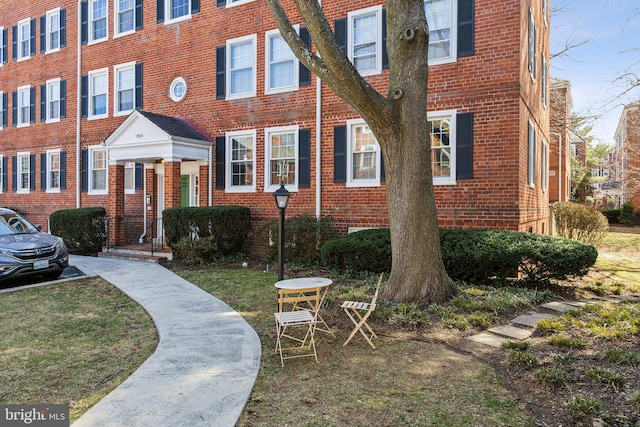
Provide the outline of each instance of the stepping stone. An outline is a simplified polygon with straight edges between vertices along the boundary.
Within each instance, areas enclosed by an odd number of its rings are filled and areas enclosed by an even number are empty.
[[[508,339],[494,334],[484,332],[476,335],[465,337],[465,339],[475,342],[499,348],[503,342],[509,341]]]
[[[491,328],[488,331],[492,333],[507,337],[512,339],[523,340],[531,336],[532,332],[528,330],[512,326],[506,325],[504,326],[499,326]]]
[[[541,305],[540,307],[554,311],[562,313],[564,312],[575,308],[575,306],[570,305],[566,303],[555,301]]]
[[[621,300],[617,298],[609,297],[596,297],[593,299],[606,302],[616,303],[619,303]]]
[[[542,313],[538,313],[534,311],[519,316],[510,321],[519,325],[526,326],[534,328],[537,322],[541,320],[546,319],[555,318],[556,316],[548,314]]]
[[[587,305],[589,303],[585,301],[565,301],[562,303],[576,307],[583,307]]]

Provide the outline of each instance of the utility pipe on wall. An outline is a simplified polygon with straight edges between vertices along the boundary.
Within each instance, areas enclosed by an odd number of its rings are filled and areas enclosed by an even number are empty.
[[[322,99],[321,92],[321,80],[318,76],[316,79],[316,145],[315,143],[316,151],[316,216],[319,220],[322,214],[321,197],[321,175],[322,171],[321,164],[321,159],[322,119],[321,115],[322,111],[322,107],[321,103]]]

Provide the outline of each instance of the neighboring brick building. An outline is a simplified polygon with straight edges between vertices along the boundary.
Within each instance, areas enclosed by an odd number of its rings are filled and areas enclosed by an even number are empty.
[[[46,0],[23,3],[0,0],[2,126],[0,130],[1,205],[16,207],[45,227],[49,214],[57,209],[105,205],[118,243],[152,233],[161,210],[176,205],[242,204],[251,208],[255,223],[278,216],[272,193],[281,180],[293,194],[286,214],[332,215],[339,229],[387,225],[384,171],[378,144],[358,115],[298,63],[281,39],[265,2],[256,0],[116,0]],[[540,233],[548,233],[549,105],[549,13],[547,0],[437,0],[425,1],[431,31],[429,97],[435,189],[440,225],[447,227],[505,228]],[[372,85],[385,94],[388,78],[384,48],[386,15],[381,0],[323,1],[323,9],[347,55]],[[291,16],[306,41],[309,35],[296,13]]]
[[[566,202],[570,200],[571,194],[571,178],[572,134],[570,130],[570,122],[572,105],[571,86],[569,81],[552,78],[550,82],[550,102],[551,106],[550,121],[549,184],[549,202]],[[583,144],[584,148],[582,154],[586,161],[586,145]]]
[[[616,181],[621,181],[621,196],[618,200],[617,207],[626,202],[630,202],[635,209],[640,209],[640,100],[625,106],[618,124],[614,137],[616,143],[613,155],[615,166]]]

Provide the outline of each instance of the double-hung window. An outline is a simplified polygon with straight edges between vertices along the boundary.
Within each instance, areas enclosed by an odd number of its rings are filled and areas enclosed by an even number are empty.
[[[238,5],[250,2],[255,0],[227,0],[226,2],[226,6],[229,7]]]
[[[126,162],[124,169],[124,184],[125,194],[135,194],[135,162]]]
[[[530,73],[531,77],[534,81],[536,80],[537,64],[536,40],[537,36],[537,30],[534,19],[533,14],[531,9],[529,9],[528,14],[528,69]]]
[[[227,95],[227,99],[233,99],[256,96],[256,34],[249,36],[228,40],[226,50],[227,57],[226,61],[227,67],[227,80],[226,85],[229,89]]]
[[[536,181],[536,154],[537,150],[536,143],[536,132],[533,124],[530,120],[528,123],[528,163],[527,161],[528,169],[528,183],[531,188],[535,187]]]
[[[278,30],[274,30],[266,32],[265,39],[266,60],[265,93],[275,93],[296,90],[298,89],[298,75],[299,65],[297,59],[284,39],[283,39]]]
[[[115,90],[114,99],[115,97],[114,115],[120,115],[127,114],[135,109],[135,86],[136,82],[135,75],[135,62],[114,66]]]
[[[363,119],[347,120],[348,137],[347,135],[347,186],[361,187],[366,186],[380,186],[381,156],[380,147],[373,133]]]
[[[89,150],[89,194],[107,194],[107,150],[103,148],[93,148]]]
[[[30,99],[31,91],[31,86],[23,86],[18,88],[17,95],[17,103],[18,101],[17,110],[17,127],[28,126],[31,122],[31,97]]]
[[[0,26],[0,67],[2,67],[4,63],[8,62],[7,61],[8,54],[7,53],[7,31],[4,27]]]
[[[440,185],[455,184],[456,180],[456,111],[441,111],[428,114],[428,121],[430,137],[431,151],[431,162],[433,181],[434,185]]]
[[[31,33],[31,25],[32,21],[30,19],[26,19],[19,22],[17,27],[18,35],[18,51],[17,60],[19,61],[30,57],[32,51],[31,40],[32,42]]]
[[[226,191],[231,192],[255,192],[255,184],[256,171],[255,164],[255,149],[256,133],[254,129],[249,131],[242,131],[230,132],[226,134],[226,157],[227,168]]]
[[[135,0],[115,0],[115,8],[116,6],[115,17],[116,21],[115,26],[115,35],[124,35],[135,31],[135,10],[136,4]]]
[[[5,175],[7,171],[5,169],[5,160],[4,156],[0,153],[0,194],[2,194],[5,188]]]
[[[541,148],[541,185],[543,191],[547,191],[548,187],[548,177],[549,173],[548,164],[549,164],[548,159],[548,144],[543,138]]]
[[[96,42],[106,40],[107,36],[107,17],[108,9],[107,0],[90,0],[89,5],[89,15],[90,19],[89,34],[89,38],[90,42]]]
[[[46,172],[46,192],[59,192],[61,187],[61,158],[59,150],[50,150],[52,151],[47,151],[46,156],[47,163]]]
[[[60,83],[60,79],[55,79],[47,81],[46,86],[46,119],[45,117],[47,123],[51,122],[60,121],[60,91],[61,87]]]
[[[59,8],[47,12],[45,20],[46,29],[44,30],[45,34],[45,45],[44,49],[46,53],[58,51],[61,45],[61,14]]]
[[[89,72],[89,119],[96,119],[103,118],[108,116],[107,108],[108,96],[108,68]]]
[[[266,173],[265,182],[265,191],[276,191],[281,183],[285,184],[290,191],[295,191],[298,187],[298,125],[289,127],[269,128],[265,129],[266,153],[265,159],[266,163],[265,168]]]
[[[166,10],[165,11],[165,15],[168,19],[168,22],[179,20],[188,19],[191,15],[191,0],[166,0],[165,3]]]
[[[428,52],[429,64],[432,65],[454,61],[456,59],[457,43],[457,0],[425,0],[424,5],[429,31],[429,43]]]
[[[355,68],[363,76],[381,73],[382,67],[382,10],[381,6],[376,6],[348,13],[348,56]]]
[[[548,100],[548,64],[546,59],[546,55],[542,52],[542,67],[541,74],[542,72],[541,81],[541,96],[543,104],[546,108]]]
[[[17,167],[16,180],[17,178],[16,191],[19,193],[26,193],[30,191],[31,185],[30,179],[31,175],[30,164],[30,153],[26,152],[17,153]]]

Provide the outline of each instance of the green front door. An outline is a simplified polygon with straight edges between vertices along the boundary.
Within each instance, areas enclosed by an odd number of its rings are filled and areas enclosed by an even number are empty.
[[[190,206],[190,198],[189,183],[190,179],[189,175],[181,175],[181,205],[182,207],[186,207]]]

